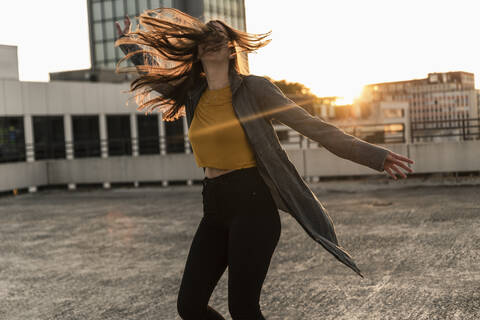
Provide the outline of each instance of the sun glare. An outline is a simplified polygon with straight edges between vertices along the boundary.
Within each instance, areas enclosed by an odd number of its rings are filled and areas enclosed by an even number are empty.
[[[363,85],[360,85],[356,88],[344,88],[348,90],[346,92],[345,90],[343,94],[333,95],[330,96],[336,96],[337,98],[333,105],[340,106],[353,104],[361,95],[363,89]],[[324,91],[325,90],[319,90],[311,91],[320,98],[325,96]],[[323,92],[323,96],[321,93],[316,93],[319,92]]]

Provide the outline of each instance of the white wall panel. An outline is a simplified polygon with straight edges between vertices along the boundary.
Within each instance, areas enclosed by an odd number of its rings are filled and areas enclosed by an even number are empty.
[[[46,100],[47,92],[47,88],[49,85],[49,83],[35,82],[20,82],[21,86],[22,93],[22,97],[24,108],[24,112],[27,114],[47,114],[47,98]]]
[[[4,80],[5,100],[5,115],[23,115],[24,111],[22,95],[21,82],[12,80]]]
[[[6,104],[5,99],[6,99],[5,95],[4,82],[6,81],[0,80],[0,116],[4,115],[5,113],[5,107],[6,109],[5,102]]]
[[[85,82],[72,82],[68,88],[64,91],[68,94],[66,98],[68,102],[64,110],[74,110],[72,111],[86,109],[86,97],[84,91]]]
[[[17,82],[19,78],[18,61],[17,46],[3,45],[0,44],[0,78],[4,79],[17,80]]]
[[[49,114],[54,114],[63,113],[67,110],[65,106],[67,102],[66,101],[66,96],[63,91],[66,85],[62,82],[55,81],[50,83],[47,92],[47,108]]]
[[[130,103],[131,104],[127,105],[127,101],[130,96],[132,96],[132,94],[128,93],[129,88],[129,84],[125,84],[121,84],[117,85],[116,86],[113,93],[117,100],[116,103],[116,107],[115,111],[116,113],[127,114],[133,112],[135,112],[135,109],[134,102],[130,102]],[[124,93],[123,91],[128,91]]]
[[[83,88],[84,84],[80,82],[62,81],[53,81],[48,84],[47,97],[47,102],[48,114],[82,113],[85,113],[85,97]]]
[[[91,83],[85,83],[83,89],[83,94],[85,98],[85,102],[84,111],[89,113],[93,112],[98,114],[103,112],[102,99],[102,92],[105,84]]]
[[[115,102],[117,99],[114,88],[116,86],[113,84],[104,84],[102,85],[101,98],[101,109],[103,113],[114,113],[116,109],[115,104]]]

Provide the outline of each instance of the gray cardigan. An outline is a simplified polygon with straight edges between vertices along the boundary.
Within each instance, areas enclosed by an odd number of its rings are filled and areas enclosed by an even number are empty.
[[[302,227],[311,238],[321,245],[337,259],[363,277],[361,272],[348,252],[339,245],[332,220],[325,208],[298,173],[279,141],[271,122],[272,119],[276,119],[309,138],[319,143],[335,155],[369,167],[379,172],[384,171],[384,162],[389,150],[379,146],[371,144],[346,133],[342,130],[310,114],[291,100],[273,83],[264,77],[253,75],[244,75],[231,71],[229,75],[233,109],[242,126],[255,154],[259,171],[269,189],[278,208],[290,214]],[[190,91],[185,107],[188,127],[190,127],[196,107],[202,94],[208,85],[204,77],[195,89]],[[119,46],[125,54],[133,50],[139,50],[138,46],[128,44]],[[135,65],[144,64],[141,55],[137,54],[131,59]]]

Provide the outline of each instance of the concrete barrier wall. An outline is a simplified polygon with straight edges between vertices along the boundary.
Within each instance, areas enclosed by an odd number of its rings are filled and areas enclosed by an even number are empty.
[[[305,177],[314,177],[316,176],[320,177],[353,175],[357,175],[380,174],[380,173],[370,168],[339,157],[324,148],[318,149],[307,149],[303,150],[305,159]],[[390,145],[381,145],[392,151],[407,156],[408,158],[408,145],[404,144],[392,144]]]
[[[46,185],[50,183],[47,176],[47,161],[39,161],[37,162],[22,162],[16,163],[0,164],[0,191],[4,191],[29,187],[34,186]]]
[[[453,142],[425,143],[414,144],[409,146],[410,156],[416,162],[414,168],[418,173],[468,171],[480,171],[480,141],[473,141]]]
[[[126,156],[106,158],[97,158],[50,161],[48,166],[49,170],[48,178],[50,184],[114,182],[151,181],[174,180],[203,179],[203,169],[197,167],[192,154],[170,154],[168,155],[151,155],[135,157]]]
[[[0,191],[52,184],[119,182],[175,180],[203,180],[203,169],[197,167],[194,158],[193,154],[169,154],[167,155],[148,155],[136,157],[125,156],[106,158],[90,158],[67,160],[51,160],[31,162],[0,164]],[[412,159],[416,162],[412,167],[417,173],[480,171],[480,141],[466,141],[462,142],[452,142],[384,145],[389,149]],[[296,167],[300,175],[304,177],[351,176],[356,175],[383,174],[369,168],[335,156],[324,148],[318,149],[286,150],[288,157]]]

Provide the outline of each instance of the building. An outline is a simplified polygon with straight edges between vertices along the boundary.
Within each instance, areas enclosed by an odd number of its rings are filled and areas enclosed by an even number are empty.
[[[0,163],[31,163],[39,167],[41,160],[68,160],[84,158],[88,161],[98,159],[111,159],[115,163],[119,163],[122,158],[128,162],[139,156],[147,161],[170,154],[173,158],[180,154],[188,154],[192,152],[187,135],[187,125],[184,117],[176,121],[168,122],[161,121],[161,114],[155,113],[147,115],[135,109],[136,105],[133,99],[127,106],[129,84],[135,75],[116,74],[114,68],[117,61],[124,56],[120,49],[114,47],[115,35],[115,21],[122,21],[125,14],[130,15],[132,22],[132,28],[136,28],[134,17],[145,10],[160,7],[174,7],[199,18],[204,21],[218,18],[238,29],[245,30],[245,9],[243,0],[214,1],[184,0],[88,0],[91,64],[90,69],[50,73],[50,82],[19,82],[17,50],[15,46],[0,46],[0,66],[2,70],[0,74]],[[68,188],[75,188],[74,184],[70,184]]]
[[[382,122],[383,115],[380,106],[380,102],[397,101],[405,101],[409,103],[409,119],[412,132],[411,141],[415,141],[468,140],[480,138],[479,134],[478,121],[480,112],[477,91],[474,86],[474,74],[466,72],[458,71],[457,72],[435,73],[428,73],[428,78],[394,82],[370,84],[365,86],[361,98],[356,102],[356,106],[360,111],[361,118]]]
[[[135,17],[146,10],[162,7],[169,7],[178,9],[200,19],[205,22],[212,19],[219,19],[240,30],[246,31],[245,9],[244,0],[87,0],[88,12],[91,68],[83,70],[51,73],[50,80],[71,80],[84,81],[119,82],[132,80],[132,76],[123,74],[119,75],[114,72],[116,64],[124,55],[120,48],[113,47],[116,38],[115,21],[119,21],[123,24],[124,15],[128,15],[132,22],[132,31],[136,26]],[[248,59],[246,54],[242,54],[242,58],[246,61],[245,65],[248,69]],[[128,61],[124,65],[132,66],[132,62]]]
[[[200,19],[205,22],[212,19],[220,19],[235,28],[245,31],[246,27],[244,0],[107,0],[87,0],[88,12],[91,68],[73,71],[50,73],[50,80],[77,81],[87,81],[121,83],[133,80],[136,75],[128,74],[119,74],[115,73],[116,64],[124,55],[120,48],[114,46],[116,37],[115,21],[119,21],[123,25],[124,16],[128,14],[132,23],[132,30],[136,29],[136,16],[148,9],[153,9],[161,7],[169,7],[178,9]],[[187,129],[186,118],[175,121],[165,123],[167,152],[184,152],[183,134]],[[154,114],[139,123],[140,129],[149,132],[158,132],[159,123],[156,118],[161,115]],[[239,58],[243,60],[242,64],[248,72],[248,57],[246,53],[241,53]],[[133,65],[128,59],[122,63],[122,67]]]
[[[165,137],[165,128],[157,118],[137,112],[133,107],[127,108],[126,104],[128,96],[122,92],[128,89],[128,83],[103,83],[84,81],[23,82],[18,79],[17,47],[0,45],[0,61],[12,67],[7,73],[0,73],[0,162],[31,161],[46,159],[66,159],[123,155],[167,153],[168,149]],[[158,120],[157,132],[153,132],[152,120]],[[132,146],[132,138],[136,146]],[[181,151],[186,151],[184,146]]]
[[[380,109],[382,113],[382,123],[385,125],[384,128],[382,140],[387,143],[393,142],[400,141],[404,143],[411,140],[411,135],[409,107],[409,103],[406,101],[382,101],[380,104]]]
[[[166,162],[173,161],[179,156],[190,168],[189,172],[202,172],[189,157],[192,151],[185,131],[172,133],[163,120],[156,114],[146,115],[127,105],[129,82],[114,83],[70,80],[66,81],[61,80],[46,82],[19,81],[18,69],[17,46],[0,45],[0,65],[9,66],[0,75],[0,161],[1,167],[0,191],[8,189],[13,178],[21,186],[26,179],[32,183],[28,191],[36,191],[36,185],[54,184],[59,175],[63,176],[63,184],[68,184],[68,189],[75,189],[77,184],[73,180],[83,184],[93,180],[90,176],[107,175],[103,184],[106,188],[122,179],[122,172],[127,170],[131,172],[129,180],[138,186],[138,181],[146,181],[153,178],[152,170],[162,171],[166,166],[158,166],[164,158]],[[167,185],[176,178],[161,181],[163,185]],[[16,179],[11,170],[21,170]],[[110,173],[118,176],[113,180],[109,180]],[[50,164],[57,168],[49,171]],[[181,170],[180,164],[176,171]],[[129,104],[136,104],[133,100]]]

